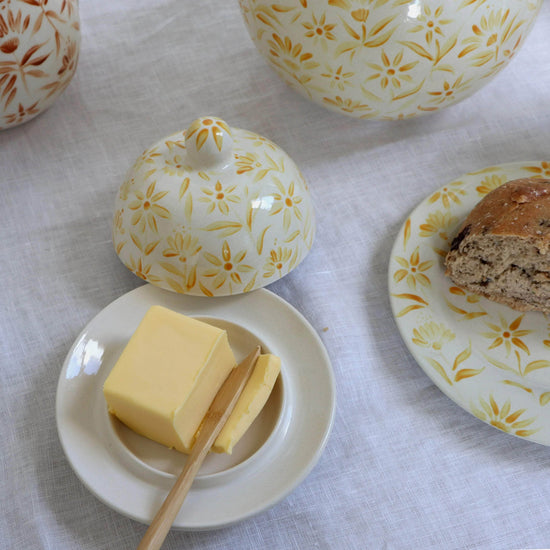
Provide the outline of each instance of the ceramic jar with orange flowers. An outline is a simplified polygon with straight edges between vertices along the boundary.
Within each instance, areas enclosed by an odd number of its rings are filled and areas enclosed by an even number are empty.
[[[334,111],[358,118],[377,119],[396,119],[422,115],[456,103],[476,92],[509,63],[529,33],[542,4],[541,0],[279,0],[275,3],[265,0],[240,0],[240,6],[250,35],[259,51],[284,81],[307,98]]]
[[[14,0],[0,3],[0,130],[15,126],[31,119],[49,107],[63,91],[72,79],[77,65],[80,43],[80,34],[78,0]]]

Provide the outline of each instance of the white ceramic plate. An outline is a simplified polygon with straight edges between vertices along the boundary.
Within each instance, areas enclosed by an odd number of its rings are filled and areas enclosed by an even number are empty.
[[[191,530],[211,529],[229,525],[266,509],[282,499],[300,483],[315,465],[327,441],[332,425],[335,406],[335,386],[330,360],[318,335],[299,312],[274,294],[264,289],[237,296],[213,299],[181,295],[145,285],[119,298],[103,310],[86,326],[73,345],[62,368],[57,391],[56,413],[59,436],[68,460],[83,483],[104,503],[123,514],[142,523],[149,523],[158,509],[184,463],[186,457],[133,433],[108,414],[102,391],[104,381],[142,317],[151,305],[159,304],[188,315],[205,319],[227,329],[230,342],[239,361],[258,341],[264,350],[280,356],[282,363],[281,374],[266,406],[230,456],[213,454],[207,457],[174,523],[175,528]]]
[[[550,445],[550,320],[539,312],[522,313],[465,292],[455,286],[444,274],[444,257],[459,225],[476,203],[492,189],[511,179],[534,176],[550,178],[550,162],[538,161],[500,165],[464,175],[431,194],[410,215],[399,232],[392,251],[389,267],[389,287],[392,310],[402,337],[417,362],[438,387],[460,406],[482,420],[508,433],[546,445]]]

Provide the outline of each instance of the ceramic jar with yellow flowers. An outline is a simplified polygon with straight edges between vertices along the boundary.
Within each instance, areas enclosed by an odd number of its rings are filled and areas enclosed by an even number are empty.
[[[541,0],[279,0],[275,3],[264,0],[240,0],[240,5],[248,30],[257,48],[284,81],[304,96],[329,109],[354,117],[372,119],[396,119],[417,116],[444,108],[471,95],[487,83],[510,62],[528,35],[542,4]]]
[[[297,166],[283,150],[267,139],[253,132],[229,127],[221,118],[203,117],[194,121],[187,129],[164,138],[143,153],[129,171],[117,195],[113,225],[113,240],[116,252],[125,266],[142,279],[162,288],[185,294],[204,296],[221,296],[243,293],[268,285],[291,271],[304,259],[312,245],[315,233],[315,221],[311,198],[305,181]]]

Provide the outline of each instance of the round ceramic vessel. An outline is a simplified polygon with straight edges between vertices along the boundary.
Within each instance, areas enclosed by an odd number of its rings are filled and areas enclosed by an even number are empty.
[[[78,0],[10,0],[0,3],[0,130],[15,126],[31,119],[50,106],[68,85],[76,69],[80,44],[80,34]]]
[[[217,117],[204,117],[197,120],[185,131],[174,134],[160,141],[144,152],[129,171],[116,199],[113,227],[113,240],[116,252],[126,267],[142,279],[162,288],[185,294],[209,296],[220,296],[243,293],[268,285],[288,273],[302,261],[309,251],[314,240],[315,226],[313,207],[306,182],[292,159],[274,143],[252,132],[230,127]]]
[[[240,7],[250,34],[257,48],[284,81],[304,96],[327,108],[353,117],[375,119],[398,119],[429,113],[453,104],[471,95],[487,83],[510,61],[527,36],[542,4],[542,0],[325,0],[280,0],[276,4],[263,0],[240,0]]]

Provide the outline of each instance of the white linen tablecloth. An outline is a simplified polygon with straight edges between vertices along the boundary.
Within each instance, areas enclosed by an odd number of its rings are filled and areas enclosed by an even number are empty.
[[[114,197],[127,169],[146,146],[186,126],[198,116],[213,114],[272,139],[292,156],[311,186],[319,227],[312,252],[296,270],[269,288],[297,308],[319,333],[332,360],[337,386],[337,407],[333,432],[318,465],[298,488],[271,509],[234,526],[211,532],[170,532],[164,548],[217,549],[413,549],[468,548],[501,549],[550,547],[550,456],[548,448],[504,434],[463,411],[435,387],[407,351],[391,314],[387,284],[388,255],[398,230],[410,211],[432,191],[466,172],[505,162],[548,159],[550,136],[550,4],[546,1],[530,36],[511,64],[486,87],[461,103],[433,115],[402,122],[358,121],[330,112],[303,99],[281,82],[256,51],[242,20],[237,1],[178,2],[174,0],[81,1],[82,47],[76,77],[51,109],[28,123],[0,134],[0,424],[1,478],[0,547],[10,549],[134,549],[146,528],[101,504],[81,483],[64,457],[55,426],[55,391],[63,359],[79,332],[105,305],[143,283],[123,267],[113,249],[110,236]]]

